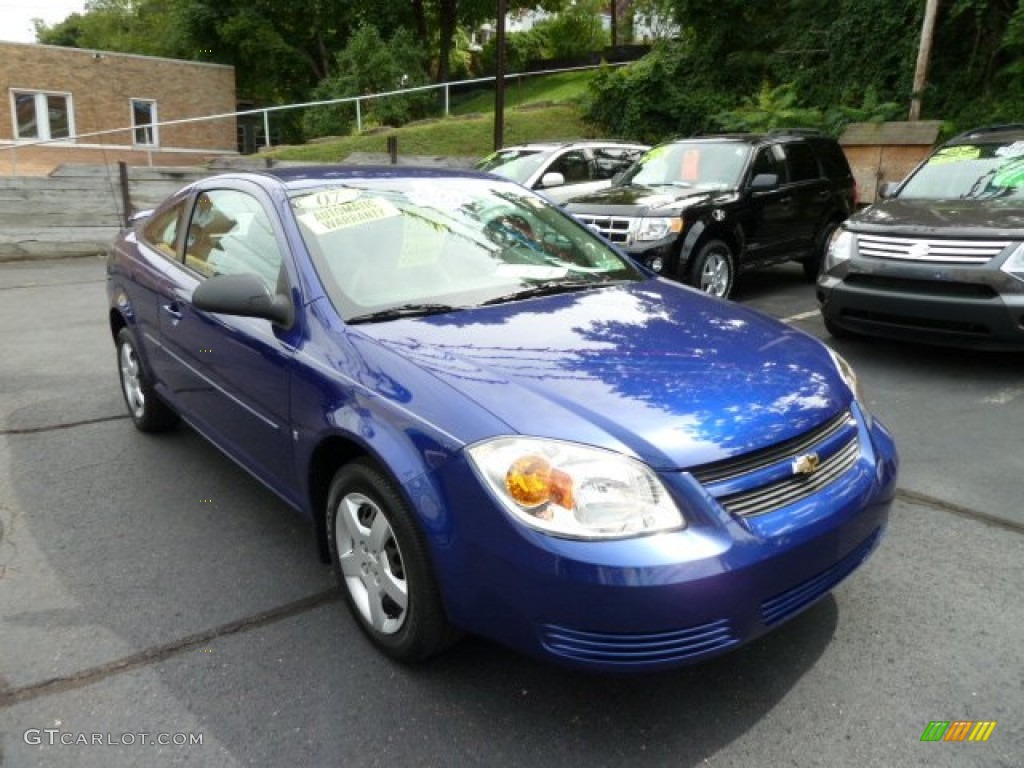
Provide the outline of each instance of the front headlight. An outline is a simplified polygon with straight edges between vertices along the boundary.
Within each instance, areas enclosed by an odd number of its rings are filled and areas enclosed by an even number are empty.
[[[823,267],[823,271],[827,272],[839,264],[851,259],[853,255],[854,241],[854,237],[852,233],[844,229],[838,229],[831,238],[826,248]]]
[[[682,231],[683,223],[680,218],[673,218],[659,217],[657,218],[641,218],[638,225],[635,237],[637,241],[650,241],[663,239],[671,233],[677,233]]]
[[[866,416],[867,402],[862,390],[860,382],[856,373],[852,366],[840,355],[831,348],[826,347],[832,359],[841,378],[848,387],[857,401],[862,405]]]
[[[682,515],[656,474],[643,463],[614,452],[556,440],[524,437],[500,437],[477,444],[467,449],[471,463],[499,502],[519,522],[553,535],[581,539],[615,539],[685,528]]]
[[[1019,280],[1024,281],[1024,243],[1021,243],[1015,250],[1006,260],[999,269],[1004,272]]]

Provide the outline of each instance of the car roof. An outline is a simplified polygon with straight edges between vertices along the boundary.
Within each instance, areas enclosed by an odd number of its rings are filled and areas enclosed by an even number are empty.
[[[603,146],[614,147],[624,147],[645,148],[649,146],[639,142],[611,139],[593,139],[588,140],[553,141],[547,142],[532,142],[502,147],[501,151],[506,151],[528,149],[540,151],[547,150],[552,150],[577,146],[582,147],[599,147]]]
[[[447,168],[409,166],[375,165],[315,165],[306,166],[282,167],[256,171],[248,174],[228,174],[237,178],[272,177],[291,189],[297,189],[318,186],[331,182],[379,179],[480,178],[494,178],[480,171]]]
[[[968,143],[974,144],[983,143],[1002,143],[1019,140],[1024,140],[1024,123],[1005,124],[986,126],[975,128],[960,134],[946,142],[943,146],[953,146]]]

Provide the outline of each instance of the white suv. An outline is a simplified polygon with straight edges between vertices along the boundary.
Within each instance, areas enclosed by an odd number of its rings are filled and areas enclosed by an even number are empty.
[[[615,141],[588,140],[572,142],[533,143],[502,148],[477,163],[476,169],[500,175],[537,191],[556,203],[564,202],[576,196],[590,193],[610,186],[613,177],[627,169],[649,149],[647,145]]]

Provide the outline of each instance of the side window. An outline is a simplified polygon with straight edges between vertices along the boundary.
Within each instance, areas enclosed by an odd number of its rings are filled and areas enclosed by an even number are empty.
[[[179,227],[185,203],[181,202],[152,218],[144,226],[142,232],[143,238],[157,250],[167,257],[176,260],[177,256],[176,246]]]
[[[579,150],[574,150],[565,153],[553,162],[547,172],[557,172],[562,174],[566,184],[580,183],[590,180],[592,174],[589,162],[583,152]]]
[[[789,181],[798,182],[820,179],[821,175],[817,160],[809,145],[805,143],[785,144],[784,150],[789,170]]]
[[[761,174],[779,174],[779,168],[770,148],[761,148],[755,157],[750,172],[750,180]]]
[[[223,274],[253,273],[263,278],[271,292],[276,290],[283,260],[269,217],[260,202],[248,194],[234,190],[210,190],[199,195],[193,209],[188,231],[185,258],[185,264],[205,277]]]
[[[602,180],[611,178],[617,174],[629,168],[644,152],[640,150],[609,148],[594,149],[594,178]]]
[[[817,140],[813,145],[818,155],[819,159],[827,177],[833,180],[842,180],[851,178],[852,174],[849,164],[841,147],[836,143],[825,140]]]

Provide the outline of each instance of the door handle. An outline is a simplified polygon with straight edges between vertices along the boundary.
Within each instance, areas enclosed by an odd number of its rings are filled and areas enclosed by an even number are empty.
[[[164,312],[168,314],[172,319],[176,323],[181,320],[182,314],[177,303],[175,301],[174,303],[162,305]]]

